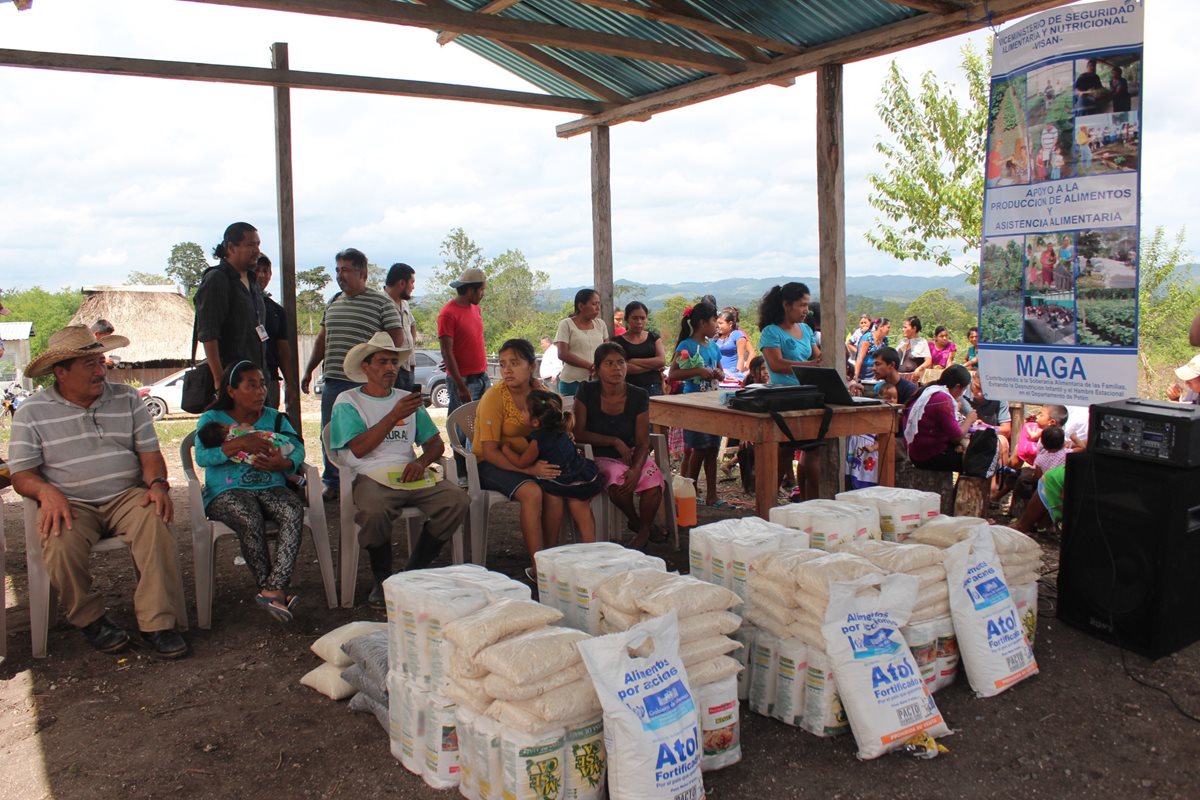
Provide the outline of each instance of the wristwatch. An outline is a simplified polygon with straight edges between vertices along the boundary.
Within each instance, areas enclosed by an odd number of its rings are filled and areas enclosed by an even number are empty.
[[[169,491],[171,487],[167,478],[163,477],[156,477],[150,481],[148,489],[152,489],[156,484],[160,483],[163,484],[165,488]]]

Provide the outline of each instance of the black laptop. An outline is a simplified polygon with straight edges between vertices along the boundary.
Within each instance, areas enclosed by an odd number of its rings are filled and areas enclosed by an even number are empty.
[[[816,386],[824,395],[824,400],[827,405],[838,405],[842,406],[857,405],[880,405],[884,401],[873,397],[861,397],[851,396],[846,385],[836,370],[832,368],[793,366],[792,371],[798,380],[800,384]]]

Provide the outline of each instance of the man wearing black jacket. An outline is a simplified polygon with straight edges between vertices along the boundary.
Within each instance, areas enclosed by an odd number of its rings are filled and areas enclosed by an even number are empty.
[[[247,359],[261,370],[265,367],[264,343],[267,338],[265,302],[254,272],[259,257],[261,240],[256,229],[247,222],[235,222],[227,228],[221,242],[213,249],[213,255],[221,262],[205,271],[195,297],[197,339],[201,344],[216,386],[226,365]]]

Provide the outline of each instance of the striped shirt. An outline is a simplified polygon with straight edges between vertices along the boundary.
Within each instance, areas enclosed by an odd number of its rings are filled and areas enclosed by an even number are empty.
[[[340,380],[349,380],[345,373],[343,364],[345,356],[351,347],[366,342],[376,333],[402,327],[400,316],[393,299],[381,292],[369,288],[360,294],[352,297],[341,293],[326,307],[321,324],[325,332],[324,376]]]
[[[54,386],[45,388],[22,403],[14,417],[9,452],[12,473],[40,468],[41,476],[71,500],[100,505],[143,483],[143,473],[138,454],[160,451],[159,443],[152,421],[135,388],[106,382],[102,394],[87,409],[65,399]]]

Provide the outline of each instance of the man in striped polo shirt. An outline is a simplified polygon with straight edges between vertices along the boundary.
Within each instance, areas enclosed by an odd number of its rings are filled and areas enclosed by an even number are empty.
[[[350,380],[344,371],[343,360],[351,347],[368,341],[376,333],[383,331],[390,335],[396,347],[411,350],[404,337],[401,319],[395,304],[389,296],[367,286],[368,264],[366,255],[355,248],[347,248],[336,255],[336,280],[341,291],[326,307],[316,341],[301,383],[302,392],[308,393],[313,371],[324,360],[324,381],[321,404],[321,425],[323,430],[329,423],[334,402],[341,393],[362,384]],[[328,502],[339,497],[339,472],[324,453],[323,496]]]
[[[51,335],[47,352],[32,361],[25,372],[30,378],[53,374],[55,383],[22,403],[14,418],[9,452],[13,488],[39,504],[38,526],[48,578],[63,601],[68,621],[81,630],[88,642],[100,652],[117,653],[129,645],[129,634],[106,617],[103,598],[93,591],[88,559],[92,546],[104,535],[114,535],[129,545],[139,576],[133,604],[142,638],[156,657],[179,658],[187,654],[187,645],[175,629],[174,589],[179,582],[175,541],[168,527],[173,517],[166,466],[152,421],[135,388],[106,382],[105,352],[130,344],[126,337],[111,335],[95,338],[87,327],[75,324]]]

